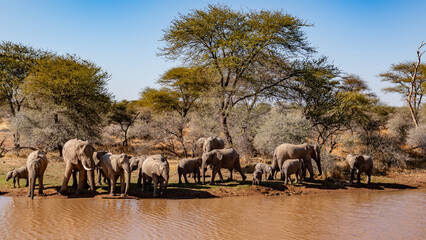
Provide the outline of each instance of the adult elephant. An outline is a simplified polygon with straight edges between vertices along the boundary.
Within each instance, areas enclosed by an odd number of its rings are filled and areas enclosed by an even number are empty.
[[[198,139],[193,145],[192,148],[192,157],[194,158],[198,156],[201,156],[203,153],[203,149],[204,143],[206,139],[207,138],[202,138]]]
[[[139,156],[138,156],[130,158],[130,167],[131,171],[138,170],[138,174],[137,187],[141,187],[142,173],[142,165],[145,159],[146,159],[150,156],[146,155],[141,155]]]
[[[115,187],[117,178],[120,177],[121,191],[121,196],[127,195],[130,186],[130,182],[131,172],[129,158],[124,154],[104,154],[101,158],[98,165],[102,170],[105,175],[109,180],[108,184],[110,191],[110,195],[114,195]]]
[[[284,175],[282,169],[283,163],[288,159],[303,159],[305,167],[303,171],[303,177],[307,176],[306,175],[306,167],[310,174],[310,179],[313,180],[313,168],[312,164],[311,159],[314,159],[317,165],[320,176],[322,174],[320,152],[319,145],[307,144],[302,144],[298,145],[285,143],[278,146],[275,150],[273,156],[272,166],[274,173],[275,178],[277,171],[281,171],[281,179],[284,179]]]
[[[153,197],[158,197],[160,193],[161,193],[167,188],[169,177],[169,165],[167,160],[163,155],[157,154],[159,155],[154,155],[149,157],[143,161],[142,166],[142,176],[143,180],[142,191],[145,191],[147,184],[151,185],[151,180],[153,183]],[[160,186],[158,191],[158,182]]]
[[[222,139],[218,137],[210,137],[206,139],[205,140],[203,146],[203,153],[209,152],[215,149],[224,149],[225,144],[223,139]]]
[[[350,177],[350,182],[352,185],[354,178],[354,174],[357,169],[357,182],[359,185],[360,181],[360,176],[362,172],[365,172],[367,176],[367,183],[370,184],[372,171],[373,169],[373,161],[371,156],[365,155],[355,155],[349,154],[346,159],[350,167],[351,176]]]
[[[210,164],[212,165],[212,175],[210,184],[214,184],[214,180],[216,173],[220,173],[220,169],[223,168],[230,170],[230,175],[229,180],[232,180],[232,170],[234,169],[239,172],[244,182],[246,177],[241,168],[239,156],[235,149],[231,148],[226,149],[217,149],[207,152],[202,155],[202,172],[203,184],[205,184],[205,176],[206,166]]]
[[[79,179],[76,194],[80,194],[83,189],[86,182],[86,174],[88,175],[90,189],[93,193],[95,190],[95,179],[94,181],[95,162],[93,158],[94,154],[94,149],[88,141],[84,141],[76,139],[72,139],[65,143],[63,150],[63,155],[65,164],[66,164],[63,182],[63,184],[59,192],[60,194],[64,194],[67,189],[69,180],[73,171],[79,171]]]

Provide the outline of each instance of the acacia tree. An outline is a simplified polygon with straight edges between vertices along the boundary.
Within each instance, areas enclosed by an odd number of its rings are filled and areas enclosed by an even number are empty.
[[[180,157],[182,156],[175,147],[174,139],[179,142],[183,150],[183,154],[186,158],[188,154],[184,136],[184,129],[188,127],[189,122],[188,113],[199,105],[199,100],[202,96],[211,86],[211,82],[215,77],[215,72],[208,68],[198,67],[179,67],[168,70],[157,82],[163,87],[160,89],[146,88],[142,91],[140,101],[143,106],[152,108],[154,111],[163,113],[167,112],[172,114],[166,114],[164,121],[154,125],[167,135],[171,136],[162,148]],[[178,115],[178,119],[168,119],[173,117],[173,113]]]
[[[50,53],[45,51],[37,50],[19,43],[16,43],[5,41],[0,42],[0,100],[2,100],[9,106],[10,112],[13,118],[20,111],[25,99],[25,95],[21,94],[22,86],[26,79],[30,73],[32,67],[36,64],[36,60],[50,55]],[[20,136],[18,131],[13,134],[15,149],[19,149],[20,145]]]
[[[418,121],[419,111],[421,107],[422,99],[426,89],[426,65],[421,63],[421,58],[425,51],[421,52],[421,48],[426,45],[426,43],[422,43],[417,50],[417,62],[408,62],[396,64],[392,64],[390,70],[384,73],[380,74],[382,81],[387,81],[391,83],[396,86],[385,88],[384,91],[389,92],[395,92],[400,94],[405,97],[411,114],[412,120],[416,128],[418,127]]]
[[[37,60],[37,64],[33,67],[23,86],[23,92],[27,97],[26,104],[14,123],[15,129],[22,129],[28,139],[40,139],[40,141],[31,141],[35,143],[43,144],[47,148],[61,147],[61,145],[71,138],[80,138],[94,140],[100,135],[100,128],[103,121],[103,116],[110,107],[111,96],[108,92],[106,86],[109,75],[102,68],[91,62],[72,55],[56,56],[47,59]]]
[[[362,92],[368,89],[365,83],[356,76],[350,75],[339,78],[340,71],[332,65],[327,63],[327,58],[319,58],[321,59],[302,62],[300,68],[302,69],[293,82],[289,83],[289,89],[282,98],[286,100],[294,103],[302,109],[305,116],[311,122],[313,129],[316,133],[317,142],[321,145],[329,142],[331,154],[337,143],[337,137],[339,133],[351,129],[353,126],[366,117],[366,112],[375,101],[373,96],[369,96],[368,92]],[[276,93],[282,94],[280,91]]]
[[[124,101],[114,103],[112,104],[110,114],[109,112],[109,117],[110,121],[119,125],[123,133],[123,146],[128,146],[128,133],[129,129],[133,124],[141,112],[137,112],[129,106],[129,102],[125,100],[122,100]]]
[[[220,120],[223,132],[229,144],[232,145],[232,138],[228,126],[228,118],[235,105],[241,101],[259,94],[294,76],[288,73],[286,78],[274,78],[266,80],[261,87],[255,88],[256,91],[243,94],[241,90],[252,84],[244,75],[257,64],[262,64],[271,59],[282,59],[288,62],[299,54],[314,52],[309,46],[304,33],[301,29],[310,25],[296,17],[279,11],[235,11],[227,6],[217,5],[208,5],[206,10],[194,10],[188,14],[182,15],[172,21],[171,26],[165,30],[162,40],[166,45],[159,54],[173,60],[181,59],[190,64],[214,68],[220,77],[214,84],[220,106],[219,110]]]

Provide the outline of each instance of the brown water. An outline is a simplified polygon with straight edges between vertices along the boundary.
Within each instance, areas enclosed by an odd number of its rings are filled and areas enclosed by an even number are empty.
[[[371,192],[282,197],[236,197],[216,199],[175,200],[155,199],[134,200],[130,199],[113,200],[109,199],[36,199],[0,197],[0,239],[7,239],[134,239],[261,239],[422,239],[426,239],[426,191],[404,191],[390,192]]]

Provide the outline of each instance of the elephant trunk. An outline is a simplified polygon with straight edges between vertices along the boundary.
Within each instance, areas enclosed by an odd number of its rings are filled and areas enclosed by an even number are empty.
[[[319,177],[320,176],[322,175],[321,160],[321,156],[320,152],[319,147],[317,147],[316,152],[316,161],[319,173]]]
[[[129,165],[126,165],[124,168],[125,176],[125,180],[126,186],[124,194],[127,195],[128,191],[130,187],[131,172],[130,169]]]
[[[204,186],[205,182],[205,176],[206,166],[206,162],[203,158],[201,170],[202,172],[202,180],[203,178],[202,183]]]
[[[92,170],[87,171],[87,175],[89,183],[90,189],[91,191],[95,191],[95,182],[94,169],[90,169]]]

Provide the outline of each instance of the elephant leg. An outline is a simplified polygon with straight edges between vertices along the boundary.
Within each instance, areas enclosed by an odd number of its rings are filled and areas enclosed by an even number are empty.
[[[72,173],[73,182],[72,186],[73,188],[77,188],[77,184],[78,186],[77,181],[77,175],[76,177],[77,172],[74,170]]]
[[[64,193],[65,190],[66,192],[68,185],[68,183],[72,173],[72,164],[67,164],[66,167],[64,175],[63,184],[60,189],[59,193]]]
[[[153,197],[158,197],[159,193],[158,192],[157,186],[158,188],[158,175],[157,177],[154,173],[152,177],[153,183],[153,188],[154,186],[153,193]]]
[[[313,176],[314,176],[313,172],[313,168],[311,159],[304,159],[304,162],[306,167],[309,172],[310,176],[310,180],[313,180]],[[305,171],[306,173],[306,170]],[[306,174],[305,175],[306,177]]]
[[[360,178],[361,172],[362,171],[358,170],[357,175],[357,183],[360,184]]]
[[[236,167],[235,166],[235,170],[241,175],[243,181],[245,181],[247,177],[246,177],[241,168],[240,164],[238,163]]]
[[[286,186],[288,183],[288,176],[289,178],[288,173],[285,173],[282,171],[283,172],[280,172],[285,174],[281,174],[284,175],[284,180]]]
[[[197,170],[194,170],[193,174],[194,182],[196,182],[197,174]]]
[[[232,176],[233,172],[233,169],[229,169],[230,175],[227,181],[232,181],[233,179],[233,174]]]
[[[15,183],[16,185],[16,178],[13,178],[13,188],[16,188]],[[19,180],[18,182],[18,188],[19,186]]]
[[[120,174],[120,178],[121,192],[121,196],[124,196],[125,190],[125,184],[124,180],[125,180],[124,172]]]
[[[80,169],[79,172],[79,180],[77,188],[76,194],[80,194],[84,187],[86,183],[86,170],[82,169]]]
[[[97,169],[98,175],[98,183],[101,187],[102,185],[102,174],[100,169]]]
[[[371,180],[371,172],[367,172],[367,183],[370,184]]]
[[[111,186],[110,195],[113,196],[114,196],[115,189],[116,185],[116,177],[114,176],[110,178]]]
[[[186,171],[183,175],[185,182],[185,184],[188,184],[189,183],[187,179],[187,175]]]
[[[217,169],[216,167],[212,169],[212,175],[210,185],[214,185],[214,179],[217,172],[219,172],[219,176],[221,176],[220,171],[220,169]]]
[[[44,176],[43,172],[38,178],[39,186],[38,194],[41,195],[43,195],[43,187],[44,189],[43,182],[43,174]]]
[[[221,169],[217,170],[217,172],[220,178],[221,183],[225,182],[224,181],[223,177],[220,170]],[[213,170],[212,171],[213,173]]]
[[[159,194],[163,194],[164,188],[164,183],[161,179],[159,182],[160,187],[159,185]]]
[[[142,175],[142,170],[140,167],[138,173],[137,187],[141,187],[142,183],[141,185]]]
[[[198,183],[202,183],[201,182],[200,170],[199,167],[196,171],[196,173],[198,177]]]
[[[143,175],[142,178],[142,192],[144,192],[146,187],[146,183],[147,185],[146,180],[146,179]]]

